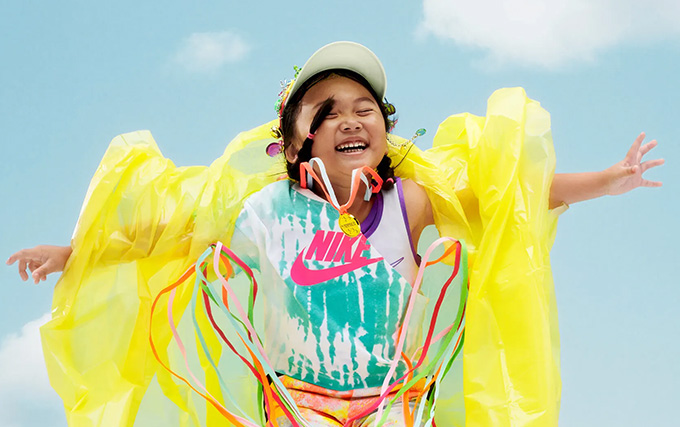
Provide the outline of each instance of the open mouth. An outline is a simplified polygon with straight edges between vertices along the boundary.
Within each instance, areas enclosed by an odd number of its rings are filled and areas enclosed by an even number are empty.
[[[346,153],[355,153],[364,151],[367,147],[367,143],[357,141],[357,142],[344,143],[336,147],[335,150],[339,152]]]

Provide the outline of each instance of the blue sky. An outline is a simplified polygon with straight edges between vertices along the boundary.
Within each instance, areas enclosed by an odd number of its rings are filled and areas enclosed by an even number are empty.
[[[679,281],[676,269],[679,260],[680,176],[676,163],[680,155],[677,119],[680,94],[680,7],[677,2],[653,0],[642,5],[630,0],[553,1],[525,0],[510,8],[499,0],[469,2],[431,0],[404,4],[348,0],[343,2],[186,2],[140,3],[127,1],[104,4],[81,0],[64,2],[9,1],[0,6],[0,122],[1,164],[0,253],[6,256],[25,246],[68,243],[89,181],[109,141],[117,134],[149,128],[165,154],[179,165],[209,164],[236,133],[272,119],[280,80],[292,77],[292,65],[301,65],[315,49],[334,40],[353,40],[367,45],[382,59],[388,75],[387,97],[396,105],[400,119],[396,132],[407,137],[422,126],[429,131],[419,144],[427,147],[438,123],[450,114],[467,111],[484,115],[486,99],[498,87],[521,86],[551,112],[559,173],[604,169],[622,158],[641,130],[661,143],[648,157],[665,157],[666,165],[649,172],[649,178],[665,182],[662,189],[639,189],[631,193],[574,205],[562,216],[552,257],[560,320],[563,388],[561,426],[674,425],[680,378]],[[21,282],[14,267],[0,267],[0,426],[65,426],[59,398],[49,389],[40,354],[37,327],[47,319],[55,277],[38,286]]]

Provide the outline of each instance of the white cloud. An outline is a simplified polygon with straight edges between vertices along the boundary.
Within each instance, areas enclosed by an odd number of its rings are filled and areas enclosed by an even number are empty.
[[[246,55],[250,48],[243,38],[236,34],[228,31],[216,32],[194,33],[183,40],[174,56],[174,61],[182,66],[189,71],[203,73],[216,71],[227,63],[231,63],[239,61]]]
[[[9,334],[0,341],[0,425],[5,426],[14,424],[19,425],[62,425],[65,421],[59,422],[56,418],[61,414],[61,420],[65,419],[60,399],[50,386],[41,347],[39,328],[52,317],[48,313],[37,319],[29,322],[22,327],[19,333]]]
[[[604,49],[627,43],[642,43],[663,39],[680,38],[680,1],[670,0],[579,0],[424,0],[424,19],[421,25],[421,31],[446,39],[450,39],[463,46],[482,49],[487,55],[486,59],[493,62],[511,62],[529,66],[537,65],[550,68],[573,62],[590,61]]]

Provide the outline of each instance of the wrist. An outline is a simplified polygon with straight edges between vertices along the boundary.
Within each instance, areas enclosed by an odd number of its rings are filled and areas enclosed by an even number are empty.
[[[599,180],[602,190],[602,195],[615,195],[614,188],[614,183],[619,173],[617,172],[616,165],[599,172]]]
[[[71,246],[62,246],[64,247],[59,247],[60,266],[61,268],[57,271],[63,271],[72,253],[72,249]]]

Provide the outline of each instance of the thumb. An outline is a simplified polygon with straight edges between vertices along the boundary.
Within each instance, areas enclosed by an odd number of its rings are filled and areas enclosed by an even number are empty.
[[[47,275],[55,271],[55,262],[50,259],[37,269],[32,272],[32,277],[37,285],[41,280],[45,280]]]

